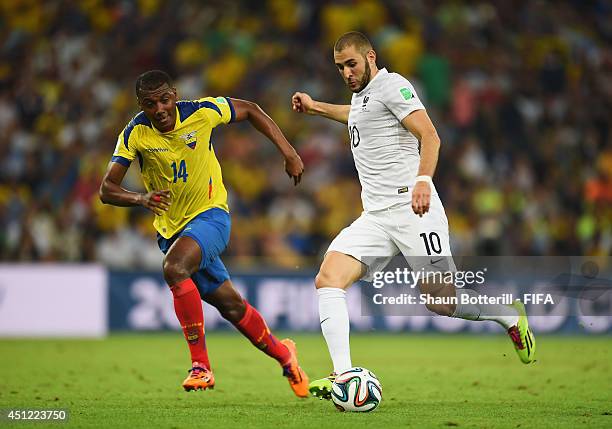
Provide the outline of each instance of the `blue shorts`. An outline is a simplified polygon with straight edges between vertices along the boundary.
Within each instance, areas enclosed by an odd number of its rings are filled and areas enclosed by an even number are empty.
[[[225,250],[229,241],[231,226],[230,215],[224,210],[217,208],[212,208],[201,213],[185,225],[182,230],[169,239],[164,238],[158,233],[157,240],[161,250],[165,255],[170,247],[179,237],[186,236],[196,240],[201,250],[200,270],[194,273],[191,277],[202,295],[215,291],[222,283],[230,278],[229,274],[219,255]]]

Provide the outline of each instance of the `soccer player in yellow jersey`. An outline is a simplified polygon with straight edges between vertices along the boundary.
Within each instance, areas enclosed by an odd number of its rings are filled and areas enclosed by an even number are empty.
[[[215,383],[206,348],[201,298],[216,307],[224,318],[229,321],[258,348],[279,362],[295,394],[300,397],[308,396],[308,378],[298,364],[295,344],[289,339],[280,341],[271,333],[259,312],[240,296],[233,286],[228,273],[220,257],[227,245],[230,233],[230,220],[226,190],[223,184],[221,170],[211,142],[211,131],[218,125],[247,120],[275,144],[284,157],[286,173],[298,184],[304,170],[302,161],[273,120],[255,103],[226,97],[208,97],[192,101],[177,101],[177,93],[169,74],[154,69],[143,74],[136,80],[136,95],[141,111],[127,125],[119,136],[116,149],[100,187],[100,198],[103,203],[119,206],[144,206],[155,213],[154,225],[158,233],[158,243],[165,256],[162,273],[174,296],[174,307],[190,349],[192,366],[183,384],[185,391],[213,388]],[[131,162],[137,158],[147,193],[135,193],[122,188],[121,183]]]

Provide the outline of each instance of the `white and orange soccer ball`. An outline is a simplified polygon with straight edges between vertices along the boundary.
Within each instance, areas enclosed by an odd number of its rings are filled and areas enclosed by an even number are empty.
[[[370,370],[360,367],[353,367],[337,376],[332,386],[332,400],[338,410],[342,411],[359,412],[367,412],[372,411],[378,407],[382,399],[382,387],[377,377]]]

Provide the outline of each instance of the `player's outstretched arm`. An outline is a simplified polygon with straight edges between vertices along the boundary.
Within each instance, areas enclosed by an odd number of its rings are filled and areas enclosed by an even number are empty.
[[[440,145],[440,140],[436,130],[425,110],[416,110],[407,116],[401,121],[403,126],[415,136],[420,142],[420,155],[421,159],[417,176],[417,181],[412,193],[412,206],[413,210],[417,215],[421,216],[429,211],[431,195],[431,181],[437,164]]]
[[[145,194],[129,191],[122,188],[121,184],[128,168],[116,162],[111,162],[102,181],[99,191],[100,200],[105,204],[109,204],[122,207],[137,206],[142,206],[152,211],[157,215],[161,215],[165,211],[167,211],[171,203],[169,190],[153,191]]]
[[[338,105],[326,103],[314,100],[306,93],[296,92],[292,97],[292,107],[294,111],[314,115],[319,115],[342,123],[347,124],[350,110],[350,105]]]
[[[235,121],[240,121],[247,120],[260,132],[270,139],[277,147],[285,159],[285,169],[290,178],[294,179],[294,185],[297,185],[301,180],[304,169],[303,162],[295,149],[287,140],[278,126],[256,103],[244,100],[236,99],[231,98],[231,101],[233,105],[235,113]]]

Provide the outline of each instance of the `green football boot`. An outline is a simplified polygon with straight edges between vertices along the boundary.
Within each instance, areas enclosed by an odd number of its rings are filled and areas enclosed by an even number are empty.
[[[520,300],[515,300],[511,306],[517,310],[519,315],[519,319],[516,325],[510,327],[507,332],[513,343],[516,351],[521,361],[525,364],[535,362],[536,341],[534,335],[529,327],[528,320],[524,305]]]
[[[336,373],[331,373],[330,375],[324,378],[312,381],[309,385],[309,392],[315,397],[322,399],[331,400],[332,385],[336,377]]]

